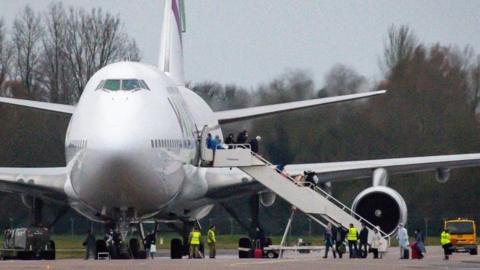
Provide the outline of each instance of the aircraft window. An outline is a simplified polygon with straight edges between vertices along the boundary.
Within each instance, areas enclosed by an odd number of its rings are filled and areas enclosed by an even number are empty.
[[[122,80],[122,90],[135,90],[143,88],[144,87],[141,87],[140,81],[136,79],[129,79],[127,80]]]
[[[147,85],[144,80],[132,79],[126,79],[122,80],[118,79],[110,79],[108,80],[102,80],[97,87],[96,90],[101,89],[103,89],[113,91],[122,90],[129,91],[145,89],[146,90],[150,90],[150,89]]]
[[[95,90],[98,90],[103,88],[104,86],[105,80],[102,80],[99,84]]]
[[[113,91],[120,90],[121,81],[119,80],[106,80],[103,86],[103,89],[109,90]]]
[[[150,89],[144,80],[140,80],[139,83],[140,81],[141,88],[145,89],[150,90]]]

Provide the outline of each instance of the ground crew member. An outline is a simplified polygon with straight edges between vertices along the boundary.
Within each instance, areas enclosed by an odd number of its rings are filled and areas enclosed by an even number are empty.
[[[440,240],[442,247],[444,250],[444,254],[445,258],[443,259],[447,260],[449,259],[449,255],[451,254],[451,238],[448,229],[444,229],[441,234],[441,238]]]
[[[199,248],[200,244],[201,234],[199,230],[196,229],[198,228],[193,227],[191,232],[189,236],[189,248],[190,246],[189,258],[198,258],[200,257],[199,252]]]
[[[84,242],[83,241],[83,246],[85,246],[86,251],[85,256],[85,260],[87,260],[90,258],[95,259],[96,257],[96,241],[95,237],[91,231],[92,230],[88,230],[86,238]]]
[[[216,229],[215,225],[211,225],[210,228],[207,233],[207,242],[209,249],[209,258],[213,258],[212,259],[216,257],[216,238],[215,229]]]
[[[349,249],[349,257],[351,258],[355,258],[358,253],[357,243],[358,237],[358,229],[351,223],[349,226],[349,228],[347,234],[347,238]]]

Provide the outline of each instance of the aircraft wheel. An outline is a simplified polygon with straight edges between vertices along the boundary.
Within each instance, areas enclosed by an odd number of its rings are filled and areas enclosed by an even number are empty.
[[[170,247],[170,255],[171,259],[180,259],[182,258],[183,250],[183,245],[181,240],[177,238],[175,238],[171,240]]]
[[[239,249],[239,258],[250,258],[251,256],[251,243],[250,239],[245,237],[246,238],[240,238],[239,241],[239,248],[245,249],[248,249],[248,251],[246,250],[241,250]]]

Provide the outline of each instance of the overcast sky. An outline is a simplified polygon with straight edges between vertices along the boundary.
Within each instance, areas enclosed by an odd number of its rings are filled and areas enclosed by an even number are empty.
[[[224,83],[233,83],[249,88],[268,81],[288,70],[301,69],[310,72],[319,87],[326,73],[335,64],[340,63],[353,67],[357,72],[370,78],[381,78],[378,63],[381,58],[388,27],[394,25],[409,24],[420,40],[428,44],[439,42],[444,45],[455,45],[461,47],[470,44],[480,53],[480,1],[452,0],[448,1],[430,0],[393,1],[291,0],[186,0],[187,31],[184,35],[184,49],[186,78],[193,82],[209,80]],[[100,7],[114,14],[119,14],[128,33],[135,38],[142,52],[144,62],[155,64],[158,55],[159,35],[162,12],[162,0],[64,0],[65,5],[82,6],[86,8]],[[0,15],[10,27],[15,15],[28,3],[36,11],[44,10],[49,0],[0,0]]]

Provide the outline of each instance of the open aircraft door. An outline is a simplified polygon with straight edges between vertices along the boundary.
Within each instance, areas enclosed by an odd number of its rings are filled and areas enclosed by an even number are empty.
[[[207,144],[207,137],[210,132],[213,128],[208,126],[209,125],[205,125],[202,130],[200,136],[199,150],[201,159],[200,162],[212,162],[213,160],[213,151],[212,149],[208,149]]]

